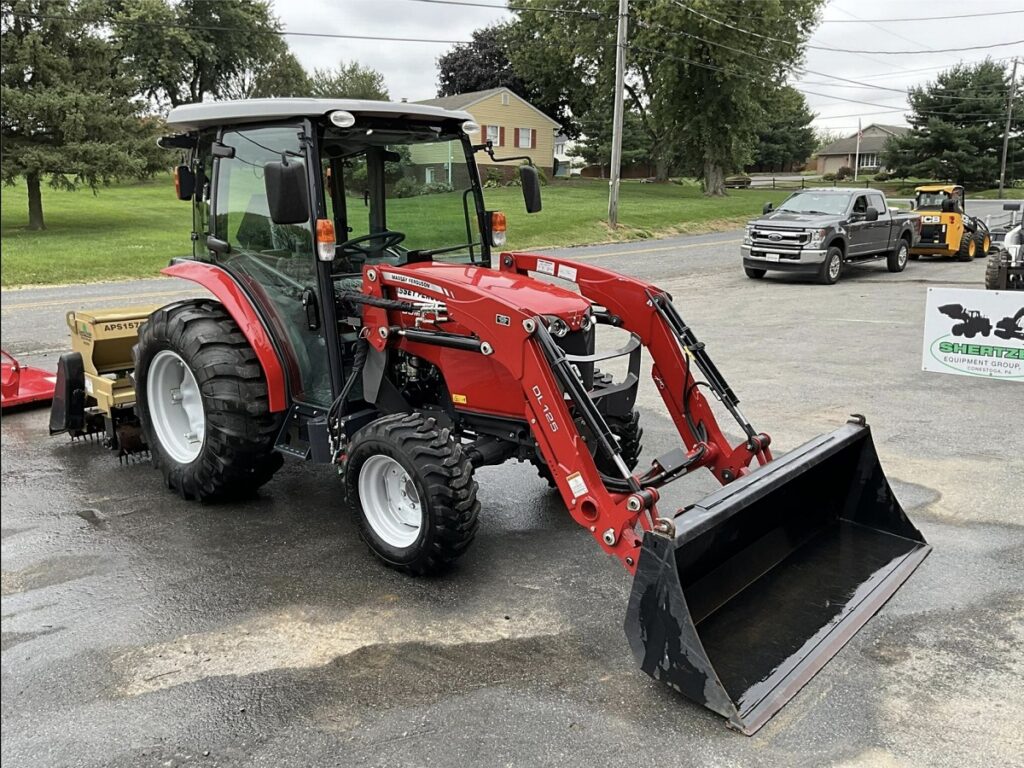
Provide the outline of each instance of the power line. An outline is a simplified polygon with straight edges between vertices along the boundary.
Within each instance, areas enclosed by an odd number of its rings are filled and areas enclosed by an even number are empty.
[[[11,13],[13,17],[27,19],[40,19],[69,21],[81,24],[104,24],[157,29],[185,29],[201,31],[226,32],[236,31],[229,27],[204,25],[170,24],[109,19],[88,19],[75,16],[44,14]],[[436,44],[469,44],[470,40],[413,38],[382,36],[281,30],[265,30],[279,36],[293,36],[334,39],[345,39]]]
[[[947,49],[928,49],[916,51],[868,50],[846,49],[829,46],[823,46],[806,43],[802,44],[807,48],[841,53],[883,55],[914,55],[944,53],[958,53],[971,50],[985,50],[993,48],[1022,44],[1024,40],[1018,40],[1001,43],[996,43],[980,46],[963,47]],[[673,0],[674,4],[700,17],[719,25],[747,35],[800,48],[799,43],[759,33],[736,26],[732,23],[720,20],[692,8],[677,0]]]
[[[1010,10],[1008,11],[987,12],[972,14],[965,14],[942,16],[927,16],[908,18],[864,19],[857,18],[849,19],[822,19],[820,23],[896,23],[909,22],[918,23],[945,20],[990,17],[1024,13],[1024,10]]]

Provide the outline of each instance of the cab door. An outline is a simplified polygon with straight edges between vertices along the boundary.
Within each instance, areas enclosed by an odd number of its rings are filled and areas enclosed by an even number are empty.
[[[870,232],[870,223],[865,220],[868,204],[866,195],[862,194],[855,197],[847,217],[848,223],[849,238],[847,252],[847,257],[860,257],[871,251]]]
[[[302,224],[276,225],[271,218],[264,178],[265,165],[287,158],[289,162],[308,164],[301,123],[223,130],[214,149],[214,179],[211,233],[222,243],[209,257],[237,279],[263,316],[290,372],[292,398],[311,405],[325,407],[332,401],[330,365],[319,316],[307,313],[307,307],[319,307],[321,290],[314,244],[312,217]]]

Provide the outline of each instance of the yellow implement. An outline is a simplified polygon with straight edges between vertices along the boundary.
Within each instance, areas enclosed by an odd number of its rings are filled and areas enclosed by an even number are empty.
[[[991,244],[991,237],[987,227],[981,220],[966,214],[964,188],[954,184],[933,184],[920,186],[915,189],[915,207],[922,215],[922,229],[920,241],[912,248],[910,258],[918,259],[921,255],[955,257],[961,261],[969,261],[986,255]]]

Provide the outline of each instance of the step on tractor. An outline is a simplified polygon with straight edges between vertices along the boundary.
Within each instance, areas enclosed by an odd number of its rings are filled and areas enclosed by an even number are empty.
[[[923,256],[953,257],[960,261],[968,261],[987,256],[991,243],[991,235],[984,221],[965,212],[965,192],[963,186],[950,184],[922,185],[915,189],[914,209],[921,213],[922,221],[921,235],[918,242],[911,250],[910,259],[916,260]]]
[[[202,285],[209,295],[157,308],[138,329],[131,372],[121,363],[107,377],[133,376],[134,406],[104,415],[113,432],[134,418],[167,486],[188,500],[217,501],[248,494],[269,481],[286,458],[333,464],[342,476],[357,531],[380,562],[415,576],[438,573],[466,554],[478,529],[477,468],[515,460],[532,463],[558,491],[569,515],[634,577],[624,623],[629,643],[643,671],[726,717],[733,728],[751,735],[791,698],[895,592],[931,550],[890,489],[863,417],[773,459],[770,437],[752,426],[732,389],[667,292],[645,281],[558,256],[500,251],[507,233],[504,214],[486,209],[476,155],[517,170],[528,213],[541,210],[539,174],[529,157],[498,157],[468,113],[415,104],[341,100],[275,99],[188,105],[171,111],[163,146],[181,154],[175,177],[178,198],[192,202],[194,257],[174,261],[163,273]],[[644,357],[679,441],[640,468],[643,433],[636,401]],[[90,418],[81,360],[65,355],[54,429]],[[711,472],[723,488],[683,510],[659,509],[663,488],[701,468]],[[734,421],[739,439],[732,443],[716,419],[716,411]]]

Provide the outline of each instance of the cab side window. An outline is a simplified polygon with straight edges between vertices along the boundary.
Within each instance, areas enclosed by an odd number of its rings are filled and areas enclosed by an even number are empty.
[[[884,196],[879,193],[874,193],[870,193],[870,205],[876,209],[880,215],[884,214],[887,210],[885,202]]]
[[[858,214],[865,214],[867,207],[867,199],[865,195],[861,195],[856,198],[851,212]]]

